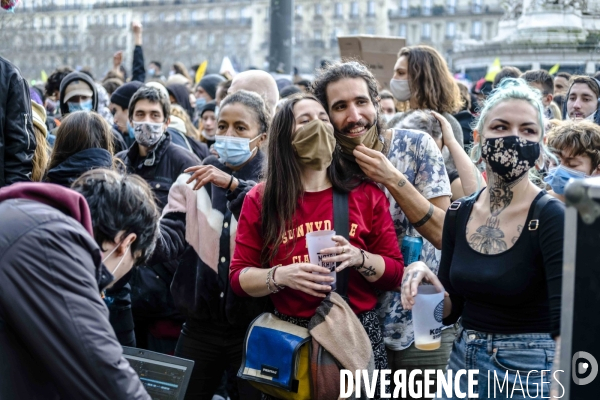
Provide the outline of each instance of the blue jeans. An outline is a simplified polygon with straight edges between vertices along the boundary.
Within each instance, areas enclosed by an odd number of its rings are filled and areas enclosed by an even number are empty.
[[[477,383],[473,390],[475,394],[479,394],[479,399],[524,399],[548,397],[550,392],[551,371],[554,358],[555,343],[549,334],[538,333],[526,334],[491,334],[465,329],[461,327],[454,342],[447,369],[453,371],[453,378],[458,370],[465,369],[479,369],[479,374],[474,376]],[[468,394],[468,374],[460,376],[460,391]],[[451,399],[458,398],[453,390],[453,396],[447,396],[442,390],[442,396],[435,399]]]

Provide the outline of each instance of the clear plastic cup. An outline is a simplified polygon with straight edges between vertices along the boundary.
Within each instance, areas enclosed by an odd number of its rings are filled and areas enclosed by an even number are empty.
[[[336,275],[335,269],[338,263],[334,262],[322,262],[323,255],[319,252],[324,249],[335,247],[337,243],[331,239],[337,233],[332,230],[327,230],[325,231],[315,231],[306,234],[306,239],[309,255],[310,264],[313,264],[324,267],[330,270],[330,274],[319,274],[333,277],[334,281],[330,284],[324,281],[323,284],[332,286],[332,289],[335,289]]]
[[[412,309],[413,322],[415,342],[415,347],[419,349],[428,351],[438,349],[441,344],[441,334],[443,325],[442,323],[444,299],[444,293],[437,290],[434,286],[428,285],[420,285],[418,288],[418,293],[415,297],[415,302]]]

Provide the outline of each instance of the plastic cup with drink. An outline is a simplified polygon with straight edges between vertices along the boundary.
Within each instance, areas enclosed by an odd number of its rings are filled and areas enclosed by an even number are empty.
[[[441,344],[441,334],[443,325],[442,323],[444,303],[444,292],[439,292],[436,287],[429,285],[419,285],[417,294],[414,298],[414,304],[412,308],[413,323],[415,339],[415,347],[421,350],[435,350],[439,348]]]
[[[336,272],[337,262],[331,262],[323,261],[323,258],[332,256],[335,254],[321,254],[322,250],[334,247],[336,247],[337,243],[331,239],[337,233],[332,230],[327,230],[325,231],[315,231],[306,234],[306,239],[309,255],[310,263],[326,268],[330,270],[330,274],[322,274],[314,272],[313,273],[321,275],[330,276],[335,280],[331,283],[323,282],[324,285],[329,285],[335,290],[336,276]]]

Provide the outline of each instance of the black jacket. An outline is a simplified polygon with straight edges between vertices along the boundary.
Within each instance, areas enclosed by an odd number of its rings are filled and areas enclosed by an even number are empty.
[[[108,320],[108,311],[100,296],[100,283],[108,273],[102,264],[100,251],[94,239],[81,223],[54,207],[41,202],[22,198],[12,198],[0,202],[0,280],[2,287],[0,293],[0,399],[150,399],[135,372],[122,355],[122,349]]]
[[[98,111],[98,93],[94,82],[90,76],[86,74],[75,71],[69,74],[61,81],[59,94],[60,98],[59,105],[61,114],[63,117],[69,114],[68,103],[63,101],[65,95],[66,87],[72,82],[78,80],[83,80],[89,85],[92,92],[92,111]]]
[[[183,148],[172,143],[170,133],[167,131],[164,136],[154,149],[148,153],[147,157],[141,157],[139,154],[139,148],[136,141],[128,150],[119,153],[115,156],[122,160],[126,166],[129,173],[133,173],[138,175],[148,182],[157,198],[158,204],[161,209],[166,205],[168,198],[168,193],[170,188],[180,174],[189,167],[201,164],[201,161],[191,152]]]
[[[137,141],[132,145],[128,151],[117,154],[127,167],[127,171],[138,175],[148,182],[155,195],[158,204],[161,209],[166,205],[170,188],[180,174],[189,167],[202,164],[200,160],[191,152],[171,142],[171,134],[167,131],[154,150],[145,157],[140,156]],[[173,277],[171,264],[176,265],[176,261],[168,259],[163,263],[149,263],[146,267],[138,268],[133,271],[130,279],[132,304],[134,318],[141,319],[164,319],[169,318],[180,319],[173,302],[169,289]]]
[[[70,187],[75,180],[84,173],[92,169],[101,168],[112,168],[113,162],[113,157],[108,151],[98,148],[91,148],[77,153],[68,158],[63,162],[48,171],[45,181],[66,187]],[[131,312],[131,289],[128,283],[129,273],[112,287],[106,291],[105,301],[108,307],[110,314],[109,320],[114,330],[121,345],[135,347],[135,337],[133,331],[133,318]]]
[[[136,45],[134,50],[132,68],[132,75],[131,82],[136,81],[145,82],[146,75],[143,51],[142,46]]]
[[[0,188],[16,182],[30,180],[33,166],[32,161],[36,146],[36,142],[33,130],[31,103],[28,83],[22,77],[18,68],[4,58],[0,57]]]
[[[112,168],[113,162],[113,157],[108,151],[100,148],[91,148],[77,153],[68,158],[64,161],[47,172],[45,181],[66,187],[70,187],[75,180],[84,173],[92,169],[99,168]]]

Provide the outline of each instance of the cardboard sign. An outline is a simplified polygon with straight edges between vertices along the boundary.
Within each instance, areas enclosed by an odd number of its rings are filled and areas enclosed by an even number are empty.
[[[383,36],[364,35],[358,36],[350,36],[338,37],[338,42],[341,58],[355,58],[364,62],[370,69],[379,83],[381,88],[389,89],[389,82],[393,75],[393,68],[397,60],[397,56],[401,48],[405,46],[406,41],[404,38]]]

